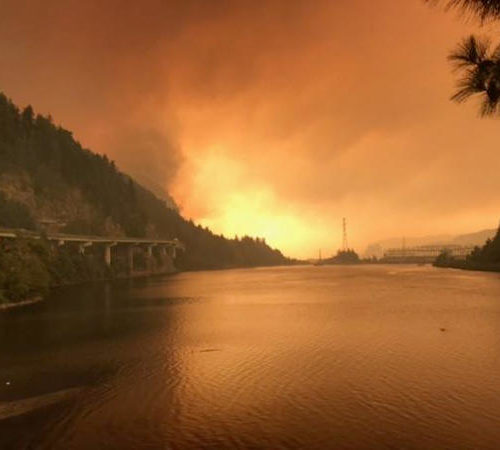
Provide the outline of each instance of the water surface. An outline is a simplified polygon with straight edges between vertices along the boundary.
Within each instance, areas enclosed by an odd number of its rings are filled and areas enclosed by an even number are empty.
[[[356,267],[292,267],[188,273],[167,277],[58,289],[46,303],[0,313],[0,448],[5,449],[274,449],[494,449],[500,440],[500,275],[412,266],[364,266]]]

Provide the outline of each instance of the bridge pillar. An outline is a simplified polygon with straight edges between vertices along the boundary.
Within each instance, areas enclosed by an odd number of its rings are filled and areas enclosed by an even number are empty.
[[[160,245],[159,247],[159,251],[161,263],[162,267],[160,268],[164,271],[167,270],[167,271],[171,271],[175,270],[173,263],[173,260],[171,256],[171,247],[168,245]]]
[[[147,244],[146,247],[146,255],[147,269],[152,272],[155,268],[155,263],[153,255],[153,248],[157,246],[157,244]]]
[[[107,266],[110,267],[112,261],[111,248],[118,244],[115,243],[107,243],[109,244],[105,244],[104,251],[104,259]]]
[[[160,254],[162,258],[168,257],[172,259],[175,259],[176,255],[176,247],[171,245],[161,245],[160,250]]]
[[[132,273],[134,268],[134,254],[135,244],[132,244],[127,247],[127,266],[129,273]]]
[[[146,262],[147,270],[149,271],[153,271],[154,267],[153,258],[153,245],[149,245],[149,243],[146,247]]]
[[[183,244],[176,238],[174,238],[173,241],[174,241],[174,245],[171,248],[170,256],[174,259],[177,257],[177,250],[185,250],[185,248]]]

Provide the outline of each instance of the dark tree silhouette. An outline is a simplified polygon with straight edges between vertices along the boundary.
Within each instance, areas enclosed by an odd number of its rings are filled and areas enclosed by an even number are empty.
[[[430,3],[441,3],[445,4],[447,8],[455,8],[467,13],[472,14],[480,18],[481,21],[485,21],[491,19],[500,19],[500,0],[425,0]]]
[[[462,73],[457,83],[457,90],[451,98],[457,102],[463,102],[474,96],[481,97],[480,116],[490,116],[500,113],[499,107],[500,99],[500,45],[492,49],[490,41],[471,35],[462,41],[449,56],[450,61],[454,64],[456,71]],[[424,0],[429,3],[440,3],[445,4],[447,8],[453,8],[461,10],[464,14],[471,14],[479,18],[482,23],[488,20],[500,20],[500,0]]]
[[[500,97],[500,46],[490,49],[490,42],[484,39],[482,40],[472,36],[463,40],[455,50],[449,55],[449,59],[454,65],[457,70],[463,73],[462,77],[458,80],[457,85],[458,89],[452,97],[452,101],[463,102],[476,95],[480,96],[482,100],[480,110],[480,116],[487,116],[495,114],[499,112]]]

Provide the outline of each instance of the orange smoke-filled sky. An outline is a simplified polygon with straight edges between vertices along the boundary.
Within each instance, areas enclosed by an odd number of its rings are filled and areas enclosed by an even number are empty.
[[[361,251],[369,243],[386,237],[467,232],[497,226],[499,215],[498,203],[500,155],[498,121],[478,119],[475,105],[458,106],[448,101],[455,80],[445,57],[458,41],[476,26],[417,0],[251,0],[146,0],[142,1],[94,0],[39,1],[3,0],[0,21],[0,88],[19,105],[30,104],[74,132],[82,144],[117,161],[118,165],[143,181],[160,185],[173,195],[185,215],[219,233],[260,236],[292,257],[311,257],[322,247],[324,254],[333,253],[341,242],[341,217],[348,217],[350,244]]]

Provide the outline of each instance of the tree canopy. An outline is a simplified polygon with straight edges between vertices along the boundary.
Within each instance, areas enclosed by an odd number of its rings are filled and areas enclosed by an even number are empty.
[[[457,102],[463,102],[476,95],[481,95],[480,116],[487,116],[499,113],[500,95],[500,45],[492,48],[489,41],[484,39],[480,39],[474,36],[470,36],[462,41],[455,50],[449,55],[449,59],[458,71],[462,72],[462,76],[457,83],[457,90],[451,99]]]
[[[284,264],[289,262],[279,251],[271,248],[262,240],[249,237],[229,239],[216,235],[209,230],[183,218],[177,210],[170,208],[161,200],[121,171],[104,155],[99,155],[84,148],[73,137],[72,133],[54,124],[50,116],[46,117],[34,113],[33,108],[29,106],[21,110],[0,92],[0,177],[7,175],[21,184],[29,185],[28,192],[33,193],[34,199],[25,199],[24,191],[15,199],[6,195],[0,185],[0,227],[36,229],[40,221],[36,213],[37,205],[46,205],[53,215],[57,214],[58,206],[65,201],[65,206],[71,207],[72,215],[63,221],[67,224],[61,231],[77,234],[98,235],[116,235],[117,230],[124,236],[139,237],[177,238],[186,244],[187,251],[180,254],[177,263],[180,269],[201,269]],[[79,194],[71,198],[62,198],[68,191]],[[9,181],[5,191],[15,190],[14,183]]]
[[[500,45],[492,47],[491,42],[487,39],[482,39],[471,35],[458,44],[456,49],[448,56],[455,69],[460,75],[457,81],[457,91],[452,95],[451,100],[461,103],[472,97],[479,97],[481,101],[479,112],[481,116],[491,116],[500,113]],[[425,0],[430,3],[443,3],[448,8],[458,9],[467,14],[472,14],[484,22],[488,20],[500,20],[500,0]]]
[[[445,4],[447,8],[459,9],[465,13],[469,13],[475,15],[483,21],[490,19],[500,19],[500,0],[425,0],[430,3],[440,3]]]

